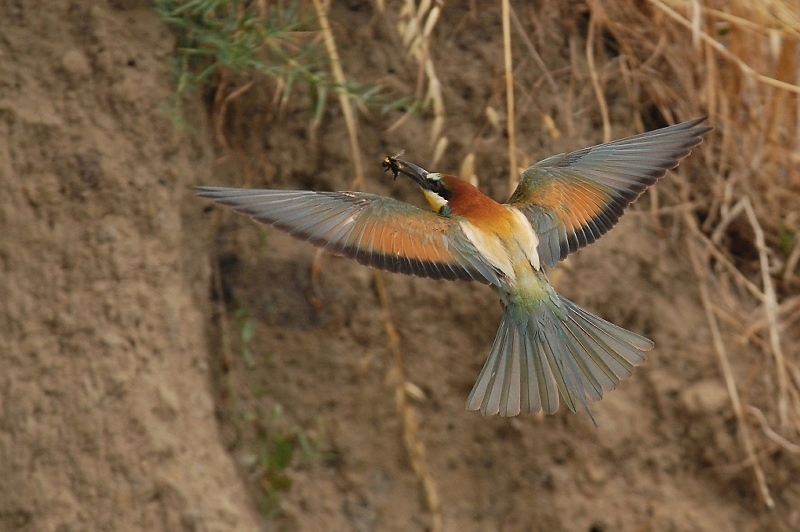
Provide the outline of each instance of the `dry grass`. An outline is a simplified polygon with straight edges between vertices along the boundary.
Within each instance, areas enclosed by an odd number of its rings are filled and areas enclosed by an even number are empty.
[[[441,13],[444,4],[443,0],[423,0],[418,4],[413,0],[404,0],[396,16],[398,33],[410,56],[416,61],[418,68],[416,99],[422,103],[424,107],[429,107],[434,115],[431,124],[430,141],[435,150],[430,166],[435,166],[447,146],[448,140],[444,134],[445,110],[441,82],[438,77],[430,51],[431,36]],[[402,123],[403,117],[397,122]],[[378,5],[382,7],[382,2]]]
[[[800,356],[797,347],[798,315],[793,312],[799,284],[797,265],[800,246],[800,172],[797,167],[800,160],[800,68],[800,9],[782,0],[718,2],[699,0],[648,0],[645,5],[623,0],[587,0],[590,16],[585,55],[606,139],[610,130],[606,92],[616,74],[625,82],[634,124],[642,130],[641,111],[654,108],[665,122],[674,122],[707,113],[715,130],[680,172],[681,179],[673,187],[660,186],[669,205],[691,205],[682,218],[688,233],[686,244],[694,266],[720,366],[737,420],[742,443],[765,506],[775,505],[768,488],[770,471],[760,465],[757,456],[777,447],[793,452],[800,448],[800,379],[795,378]],[[742,396],[731,362],[762,351],[763,388]],[[601,35],[615,42],[620,54],[596,65],[594,54]],[[651,197],[654,214],[662,210],[656,197]],[[717,323],[724,316],[728,326]]]

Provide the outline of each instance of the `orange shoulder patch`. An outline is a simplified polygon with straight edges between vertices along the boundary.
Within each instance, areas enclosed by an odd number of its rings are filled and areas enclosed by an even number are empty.
[[[503,234],[512,230],[512,215],[506,207],[484,194],[477,188],[466,181],[454,176],[447,175],[443,176],[446,185],[453,195],[449,202],[451,215],[456,215],[466,218],[474,225],[485,230]]]
[[[582,227],[588,220],[596,217],[607,207],[611,199],[608,194],[597,187],[577,181],[554,181],[547,187],[535,191],[531,198],[532,202],[551,209],[567,227]]]

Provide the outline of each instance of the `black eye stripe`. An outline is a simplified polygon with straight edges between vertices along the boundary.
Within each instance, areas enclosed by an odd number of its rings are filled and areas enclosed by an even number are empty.
[[[445,201],[449,201],[452,197],[452,192],[447,189],[442,181],[433,179],[427,179],[427,188],[431,191],[442,197]]]

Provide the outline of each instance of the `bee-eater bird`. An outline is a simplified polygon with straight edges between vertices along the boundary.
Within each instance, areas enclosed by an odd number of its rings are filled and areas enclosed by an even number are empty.
[[[467,182],[452,175],[431,172],[397,157],[385,157],[383,164],[387,170],[408,176],[419,185],[433,210],[422,209],[391,198],[359,192],[326,192],[198,187],[198,193],[331,252],[356,259],[359,263],[384,270],[438,279],[478,281],[493,286],[504,309],[499,329],[486,362],[467,400],[466,407],[490,415],[512,416],[540,411],[551,414],[558,410],[559,395],[573,413],[580,405],[590,414],[586,397],[597,400],[631,374],[654,344],[648,339],[603,320],[557,294],[549,282],[543,266],[551,267],[574,251],[595,241],[615,225],[627,207],[690,152],[711,128],[698,125],[706,118],[699,118],[654,131],[544,159],[523,171],[518,187],[506,203],[498,203]]]

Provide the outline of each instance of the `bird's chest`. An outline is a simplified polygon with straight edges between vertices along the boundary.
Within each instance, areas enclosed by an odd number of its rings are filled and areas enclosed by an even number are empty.
[[[504,207],[505,211],[502,218],[495,219],[490,223],[477,224],[465,219],[461,222],[462,230],[481,256],[490,264],[504,273],[510,284],[516,284],[529,276],[534,271],[540,271],[540,262],[537,250],[538,238],[529,222],[520,211],[512,207]]]

